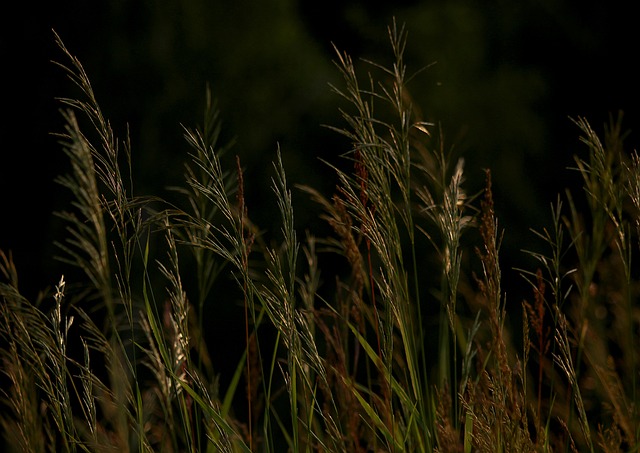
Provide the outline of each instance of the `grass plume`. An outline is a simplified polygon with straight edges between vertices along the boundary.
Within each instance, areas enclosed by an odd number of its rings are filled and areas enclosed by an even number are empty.
[[[404,58],[408,31],[394,23],[387,29],[393,62],[387,66],[365,60],[365,75],[346,52],[336,50],[335,65],[344,82],[331,88],[344,103],[341,125],[328,126],[351,143],[339,162],[325,162],[338,181],[332,194],[288,181],[283,149],[275,148],[270,191],[277,231],[263,230],[251,215],[256,210],[245,186],[252,183],[239,156],[229,156],[230,144],[221,144],[220,114],[207,87],[203,126],[184,127],[186,154],[183,185],[170,188],[179,200],[137,196],[133,178],[130,141],[119,138],[99,106],[98,98],[80,61],[55,37],[66,63],[58,64],[80,90],[79,99],[61,99],[64,130],[58,136],[70,170],[56,179],[73,197],[68,209],[57,214],[68,227],[58,244],[64,275],[35,301],[23,297],[11,252],[0,251],[0,363],[4,382],[2,428],[10,451],[135,451],[139,452],[370,451],[637,451],[640,435],[638,384],[639,319],[637,274],[634,264],[640,230],[640,157],[626,152],[620,117],[604,127],[603,139],[583,117],[575,120],[587,152],[576,156],[575,169],[582,178],[583,191],[566,190],[551,207],[550,225],[531,233],[544,249],[524,251],[538,266],[518,269],[531,291],[531,300],[509,301],[500,260],[503,235],[494,204],[500,195],[487,168],[484,189],[478,196],[467,194],[466,178],[477,173],[445,146],[444,131],[421,117],[408,88],[419,72],[409,75]],[[235,349],[211,340],[211,315],[237,310],[238,325],[229,329],[229,341],[243,344],[231,369],[218,369],[218,358]],[[293,190],[299,190],[312,201],[329,234],[297,230]],[[511,321],[522,313],[521,329]]]

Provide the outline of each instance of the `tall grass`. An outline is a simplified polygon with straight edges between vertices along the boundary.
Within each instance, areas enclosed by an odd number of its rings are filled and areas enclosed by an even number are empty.
[[[464,160],[449,152],[439,129],[419,116],[407,87],[412,79],[403,61],[407,32],[394,24],[388,29],[394,63],[388,67],[368,61],[369,73],[361,75],[348,54],[336,49],[336,66],[345,83],[331,88],[345,101],[342,126],[329,126],[352,143],[341,162],[326,163],[338,180],[335,193],[326,195],[307,185],[290,186],[279,150],[275,152],[271,188],[281,230],[264,231],[252,220],[241,157],[229,155],[230,147],[220,143],[219,113],[208,89],[203,126],[183,129],[189,150],[179,202],[138,196],[132,178],[130,141],[118,139],[104,115],[81,62],[55,37],[67,62],[59,65],[80,88],[80,99],[61,99],[66,128],[58,137],[71,165],[69,173],[57,179],[74,197],[69,210],[58,214],[67,224],[66,237],[59,244],[61,262],[71,269],[50,292],[32,302],[21,295],[11,253],[0,252],[2,369],[5,378],[3,428],[10,451],[355,451],[637,451],[640,436],[637,386],[639,325],[637,272],[633,264],[640,228],[640,157],[625,153],[621,121],[612,121],[601,139],[584,118],[575,120],[587,150],[576,158],[575,170],[583,177],[584,193],[567,190],[552,207],[549,227],[531,233],[547,250],[526,252],[539,262],[539,268],[519,270],[531,289],[531,301],[509,301],[504,295],[500,255],[503,233],[495,213],[491,171],[480,194],[466,193]],[[233,369],[216,369],[214,356],[225,353],[228,345],[213,343],[207,338],[208,314],[237,301],[244,348]],[[332,227],[329,237],[318,237],[310,230],[302,239],[296,229],[292,190],[301,190],[318,206],[318,219]],[[508,321],[522,310],[522,331]],[[232,277],[233,289],[224,285],[226,276]]]

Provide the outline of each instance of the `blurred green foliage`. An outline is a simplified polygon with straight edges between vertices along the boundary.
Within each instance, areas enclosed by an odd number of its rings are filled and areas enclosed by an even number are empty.
[[[207,83],[220,104],[224,141],[234,142],[230,155],[239,154],[251,182],[247,196],[252,216],[269,221],[268,188],[272,160],[279,145],[292,184],[301,182],[331,192],[334,182],[317,157],[332,161],[351,146],[321,124],[341,125],[341,99],[330,92],[329,83],[339,83],[332,44],[355,57],[386,63],[390,57],[386,28],[394,18],[409,31],[406,59],[410,70],[420,71],[408,86],[425,119],[442,125],[447,146],[467,160],[467,185],[472,192],[482,186],[484,167],[493,169],[498,217],[511,230],[504,239],[519,248],[529,229],[546,222],[549,204],[567,183],[567,168],[580,145],[569,117],[585,116],[597,127],[620,108],[626,111],[630,125],[637,119],[637,87],[632,79],[630,54],[632,13],[624,3],[481,0],[429,1],[405,0],[391,5],[361,0],[314,2],[283,0],[252,2],[245,0],[169,0],[161,2],[120,0],[94,3],[70,2],[15,14],[17,28],[3,31],[2,53],[16,46],[28,78],[15,74],[15,102],[26,105],[21,115],[11,115],[2,127],[18,136],[32,138],[52,132],[60,122],[55,96],[74,96],[62,75],[48,64],[45,72],[28,64],[33,59],[57,60],[52,27],[83,63],[95,87],[98,98],[121,138],[129,128],[133,149],[134,179],[141,194],[156,193],[181,179],[186,150],[181,125],[191,126],[200,122]],[[45,212],[35,221],[30,217],[3,233],[2,248],[19,250],[19,234],[27,224],[37,223],[62,203],[47,189],[48,194],[35,209]],[[26,148],[36,149],[45,169],[61,170],[64,159],[53,139],[43,146],[42,139]],[[29,110],[31,87],[37,87],[38,103],[47,105],[46,115]],[[21,169],[4,179],[5,190],[18,184],[28,170]],[[302,225],[315,217],[299,208],[298,219]],[[49,185],[55,176],[42,169],[39,178]],[[9,210],[19,209],[24,200],[12,200]],[[1,161],[6,169],[14,161]],[[18,146],[7,142],[7,150]],[[14,61],[12,53],[3,60]]]

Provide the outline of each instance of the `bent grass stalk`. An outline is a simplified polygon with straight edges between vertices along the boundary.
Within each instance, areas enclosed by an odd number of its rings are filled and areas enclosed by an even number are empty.
[[[297,186],[317,203],[334,234],[324,238],[307,231],[305,246],[298,240],[292,196],[279,147],[276,152],[271,186],[281,224],[280,232],[261,231],[250,217],[241,158],[229,163],[219,142],[219,114],[207,87],[203,127],[183,130],[190,151],[183,187],[172,188],[184,197],[173,205],[159,197],[145,198],[134,196],[129,139],[119,141],[101,109],[83,66],[55,36],[68,65],[60,65],[79,88],[83,99],[63,99],[65,127],[60,143],[70,162],[70,173],[56,179],[74,198],[69,210],[57,214],[67,223],[66,238],[60,242],[63,265],[82,270],[84,282],[68,275],[36,302],[22,297],[11,253],[0,252],[0,328],[2,373],[9,386],[1,395],[7,414],[1,417],[5,437],[14,451],[283,451],[551,451],[575,449],[635,450],[640,440],[640,404],[637,393],[638,313],[633,241],[640,232],[640,158],[625,156],[620,121],[608,125],[603,143],[585,119],[576,121],[588,146],[587,157],[576,157],[576,166],[583,178],[587,212],[580,212],[578,196],[567,190],[568,215],[559,197],[552,209],[551,227],[533,233],[549,251],[526,251],[537,260],[539,270],[519,269],[533,289],[533,303],[523,302],[523,332],[511,332],[499,258],[502,234],[498,229],[490,171],[479,207],[464,191],[464,176],[475,171],[444,150],[442,135],[415,113],[404,60],[407,32],[393,24],[388,30],[394,62],[388,67],[371,62],[365,84],[348,54],[338,51],[336,64],[346,86],[332,88],[348,105],[342,112],[345,127],[330,127],[351,141],[346,170],[331,162],[339,184],[331,198],[303,184]],[[239,301],[244,348],[223,389],[214,359],[222,345],[207,342],[205,316],[230,300]],[[215,297],[222,275],[230,275],[237,286],[220,297]],[[322,267],[324,253],[347,264],[347,272]],[[478,242],[467,247],[463,234],[478,227]],[[437,325],[438,347],[429,349],[430,325]],[[530,348],[537,352],[537,364],[529,366]],[[520,337],[524,344],[523,358],[515,346]],[[475,252],[479,269],[469,257]]]

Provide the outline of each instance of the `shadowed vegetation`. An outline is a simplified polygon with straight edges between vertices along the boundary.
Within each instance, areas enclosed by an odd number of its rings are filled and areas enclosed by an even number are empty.
[[[11,451],[161,451],[165,452],[262,451],[637,451],[640,438],[638,396],[639,313],[636,256],[640,229],[640,156],[625,151],[621,118],[614,118],[599,135],[583,117],[575,120],[585,151],[574,159],[584,190],[566,190],[551,206],[548,227],[529,233],[542,244],[541,250],[526,250],[539,267],[519,270],[523,283],[530,286],[530,298],[521,302],[506,298],[500,260],[503,233],[496,215],[490,169],[482,192],[465,191],[465,160],[451,153],[439,127],[420,117],[407,86],[412,78],[403,60],[407,32],[394,24],[388,30],[394,64],[388,67],[368,61],[370,72],[360,75],[348,54],[336,49],[336,66],[344,82],[331,88],[344,101],[342,125],[329,126],[352,144],[340,162],[326,162],[338,181],[334,193],[326,194],[309,185],[290,186],[279,149],[275,150],[270,191],[280,230],[266,231],[252,220],[242,162],[221,139],[217,107],[208,90],[202,126],[183,128],[188,149],[182,186],[172,188],[171,198],[137,196],[129,140],[116,137],[79,60],[57,39],[66,61],[59,65],[81,90],[82,97],[61,100],[66,127],[58,139],[70,163],[69,172],[57,179],[74,197],[67,211],[57,213],[67,227],[59,245],[60,259],[71,271],[58,279],[56,288],[31,301],[21,295],[11,252],[0,252],[3,401],[3,432]],[[297,232],[292,192],[299,191],[317,206],[317,231]],[[227,341],[210,341],[211,321],[231,308],[240,316]],[[230,369],[216,369],[217,357],[232,354],[237,338],[243,341]]]

